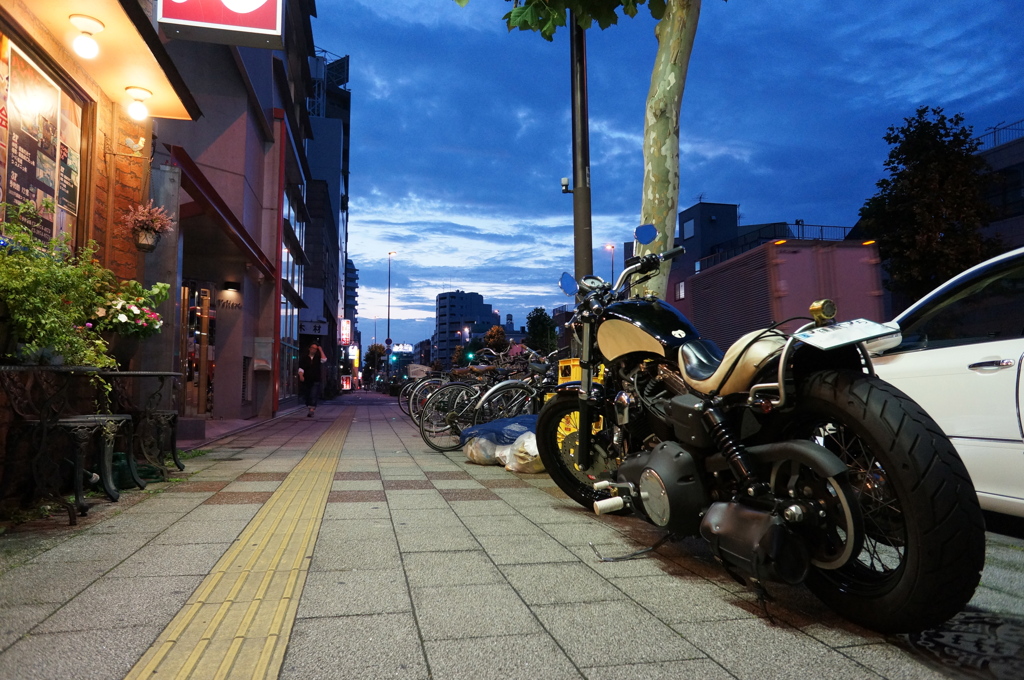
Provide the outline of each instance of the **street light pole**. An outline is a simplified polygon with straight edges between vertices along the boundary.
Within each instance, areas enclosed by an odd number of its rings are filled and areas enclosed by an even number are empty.
[[[615,281],[614,273],[615,257],[615,244],[606,244],[605,249],[611,251],[611,277],[610,281],[613,285]]]
[[[390,349],[392,344],[392,340],[390,330],[390,324],[391,316],[390,312],[391,302],[391,266],[392,256],[396,254],[396,251],[390,251],[388,254],[388,285],[387,308],[387,334],[385,342],[386,346],[386,377],[389,382],[390,374],[390,366],[391,360]]]

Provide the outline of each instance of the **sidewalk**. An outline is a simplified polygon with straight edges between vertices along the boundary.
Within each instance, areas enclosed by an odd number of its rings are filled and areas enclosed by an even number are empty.
[[[0,537],[0,678],[280,677],[289,679],[424,678],[459,680],[681,678],[1024,678],[1024,541],[991,534],[984,581],[969,609],[937,632],[888,639],[840,620],[802,588],[768,587],[777,600],[764,611],[747,590],[730,580],[697,539],[667,546],[650,558],[618,563],[598,563],[588,541],[606,555],[622,554],[653,543],[661,535],[636,518],[597,517],[566,498],[545,475],[520,475],[470,464],[459,451],[441,455],[427,447],[393,398],[354,392],[321,406],[311,420],[302,410],[207,444],[208,455],[187,460],[186,479],[155,493],[126,494],[125,509],[62,531],[15,531]]]

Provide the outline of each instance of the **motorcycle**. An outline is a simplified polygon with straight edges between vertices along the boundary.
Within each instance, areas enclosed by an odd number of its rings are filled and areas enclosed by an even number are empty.
[[[853,622],[884,633],[919,631],[942,623],[966,606],[978,585],[985,558],[984,521],[971,479],[948,437],[917,403],[875,375],[865,342],[899,330],[862,319],[837,323],[835,306],[829,299],[815,302],[798,330],[785,333],[781,327],[801,320],[790,319],[744,335],[723,353],[679,312],[653,295],[627,296],[684,249],[678,248],[632,259],[614,284],[587,275],[577,282],[566,273],[559,284],[567,294],[578,296],[574,315],[568,323],[579,345],[580,379],[550,399],[538,415],[537,445],[547,472],[568,496],[599,514],[634,512],[668,532],[663,540],[701,535],[730,576],[767,598],[766,581],[805,585],[826,605]],[[635,232],[639,243],[653,241],[654,226],[646,225]]]

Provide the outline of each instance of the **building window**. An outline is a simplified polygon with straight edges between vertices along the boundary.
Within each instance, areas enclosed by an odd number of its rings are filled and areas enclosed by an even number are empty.
[[[694,220],[692,219],[683,223],[682,228],[682,239],[685,240],[690,238],[694,236],[695,231]]]
[[[681,300],[685,298],[685,282],[681,281],[676,284],[675,291],[675,300]]]

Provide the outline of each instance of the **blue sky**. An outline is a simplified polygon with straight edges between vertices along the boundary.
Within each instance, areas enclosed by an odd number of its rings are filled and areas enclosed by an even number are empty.
[[[415,343],[432,335],[435,295],[446,290],[474,291],[521,326],[531,309],[567,303],[555,284],[562,271],[572,269],[572,197],[560,192],[559,178],[571,175],[569,48],[564,30],[549,44],[537,34],[507,31],[501,18],[512,5],[504,0],[473,0],[463,9],[451,0],[319,0],[313,26],[316,46],[351,58],[352,118],[350,256],[359,270],[359,323],[365,347],[386,334],[389,251],[397,251],[391,263],[391,334],[395,341]],[[697,200],[739,204],[742,223],[803,220],[808,224],[852,226],[864,201],[874,194],[888,148],[882,138],[890,125],[899,125],[920,106],[942,106],[947,114],[962,113],[978,135],[993,126],[1024,119],[1024,3],[1019,0],[863,0],[853,3],[824,0],[704,0],[681,111],[681,210]],[[654,22],[645,10],[604,31],[587,31],[595,273],[608,278],[611,260],[603,245],[628,240],[639,219],[642,164],[643,113],[655,51]],[[619,247],[615,272],[622,267]]]

